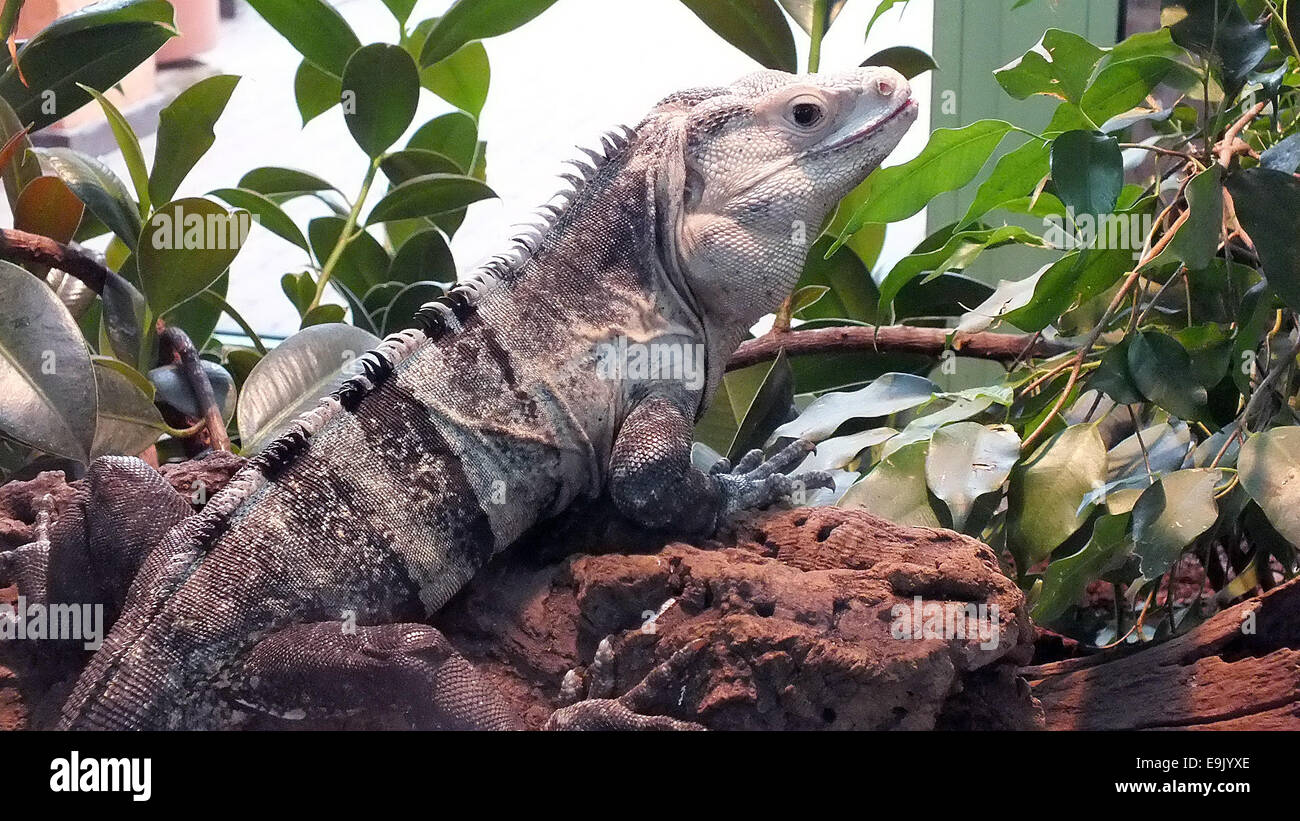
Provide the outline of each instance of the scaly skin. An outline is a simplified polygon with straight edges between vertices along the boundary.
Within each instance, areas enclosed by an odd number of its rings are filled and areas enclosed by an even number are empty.
[[[551,220],[446,300],[421,311],[424,328],[393,336],[369,360],[367,374],[304,419],[244,470],[199,514],[176,525],[145,559],[103,648],[92,657],[64,708],[63,727],[147,728],[223,726],[234,704],[281,713],[347,711],[404,697],[433,705],[417,723],[441,726],[511,726],[493,694],[482,692],[443,639],[418,620],[442,606],[491,556],[575,502],[608,494],[621,512],[647,527],[686,533],[710,532],[728,512],[778,501],[795,487],[787,472],[809,448],[798,442],[768,465],[704,474],[689,465],[693,425],[719,384],[727,358],[755,320],[775,309],[797,280],[811,241],[833,205],[882,161],[916,117],[905,80],[889,69],[806,76],[760,71],[729,87],[682,92],[665,99],[627,138],[615,137]],[[640,377],[608,368],[622,344],[702,352],[706,371]],[[631,715],[629,703],[593,701],[567,708],[555,726],[608,726]],[[676,726],[669,722],[628,719],[624,726]],[[799,476],[806,486],[826,484],[827,476]]]

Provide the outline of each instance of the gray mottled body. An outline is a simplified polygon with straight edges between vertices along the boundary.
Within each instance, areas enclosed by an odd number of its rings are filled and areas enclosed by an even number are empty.
[[[144,561],[104,647],[91,658],[63,712],[68,728],[219,726],[234,701],[258,705],[239,679],[259,677],[248,658],[270,666],[300,662],[285,635],[299,624],[385,625],[417,621],[441,607],[491,556],[577,500],[610,494],[622,512],[648,526],[700,532],[732,508],[773,501],[791,490],[779,464],[740,476],[703,474],[689,467],[690,429],[720,379],[727,358],[749,326],[790,291],[806,252],[791,224],[819,220],[898,142],[898,112],[911,112],[905,81],[880,68],[817,79],[764,71],[727,88],[685,92],[666,99],[628,139],[616,136],[544,227],[426,313],[438,320],[434,332],[407,331],[386,340],[366,372],[255,459],[198,515],[178,523]],[[708,369],[701,380],[605,378],[597,358],[618,342],[703,350]],[[825,108],[821,133],[788,120],[805,97]]]

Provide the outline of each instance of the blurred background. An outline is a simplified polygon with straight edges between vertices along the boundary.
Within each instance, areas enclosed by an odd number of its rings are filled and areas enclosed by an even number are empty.
[[[528,25],[485,42],[491,69],[491,91],[480,119],[479,136],[487,142],[488,181],[500,198],[474,203],[451,246],[461,272],[500,248],[513,227],[557,190],[562,160],[577,156],[575,145],[595,145],[600,133],[617,124],[634,124],[660,97],[689,86],[725,84],[759,66],[722,40],[678,0],[561,0]],[[141,136],[145,156],[152,154],[158,111],[179,91],[206,75],[229,72],[243,77],[216,129],[217,141],[186,181],[185,192],[198,194],[227,185],[255,166],[282,165],[315,172],[349,192],[359,184],[365,167],[336,107],[302,127],[291,81],[301,56],[242,0],[173,0],[180,35],[125,80],[113,96]],[[932,128],[958,126],[1000,113],[1000,107],[1034,105],[1010,100],[995,84],[990,72],[1031,48],[1048,25],[1079,32],[1096,42],[1113,42],[1121,33],[1157,26],[1158,0],[1041,2],[1009,14],[1016,0],[913,0],[891,4],[862,39],[879,4],[870,0],[847,2],[823,43],[822,70],[853,67],[884,47],[908,45],[936,55],[940,68],[913,81],[923,114],[889,164],[911,159],[924,145]],[[268,341],[296,332],[299,321],[280,289],[280,275],[303,267],[302,251],[265,231],[255,231],[232,266],[229,300]],[[97,106],[91,105],[37,136],[38,144],[65,144],[95,154],[126,179],[126,168]],[[891,227],[875,271],[878,278],[935,228],[954,220],[967,203],[961,193],[940,198],[924,213]],[[397,24],[379,0],[333,0],[333,4],[364,41],[397,39]],[[18,36],[36,32],[56,17],[88,4],[85,0],[29,0]],[[303,197],[286,206],[299,223],[328,212],[321,202]],[[416,20],[444,13],[450,0],[419,0],[410,19]],[[423,95],[416,124],[453,107],[430,95]],[[794,26],[802,65],[809,40]],[[226,318],[218,332],[239,332]]]

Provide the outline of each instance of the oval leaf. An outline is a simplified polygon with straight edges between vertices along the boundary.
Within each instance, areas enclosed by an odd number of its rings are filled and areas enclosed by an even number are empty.
[[[342,77],[341,98],[345,122],[358,145],[371,157],[377,157],[396,142],[412,122],[418,102],[420,82],[418,69],[409,54],[399,46],[376,42],[360,49],[348,60]]]
[[[300,414],[311,409],[352,375],[348,367],[356,359],[379,343],[379,338],[360,329],[345,324],[322,324],[304,329],[274,349],[259,361],[245,381],[238,403],[238,424],[244,455],[251,457],[282,431]]]
[[[455,211],[477,201],[496,196],[492,189],[482,182],[472,177],[452,174],[431,174],[411,179],[392,189],[372,209],[366,223],[368,225],[394,220],[437,215]]]

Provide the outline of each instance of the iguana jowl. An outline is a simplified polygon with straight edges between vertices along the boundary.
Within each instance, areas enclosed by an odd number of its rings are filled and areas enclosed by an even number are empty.
[[[419,328],[393,335],[361,360],[363,370],[254,458],[199,514],[178,521],[142,559],[109,637],[85,668],[62,714],[66,728],[219,727],[235,705],[271,711],[349,709],[403,699],[424,702],[427,724],[507,728],[513,721],[496,696],[476,685],[472,670],[422,618],[443,605],[489,558],[574,502],[606,494],[623,514],[645,527],[707,533],[731,510],[771,503],[790,493],[794,480],[784,475],[809,449],[800,442],[761,465],[749,458],[734,471],[699,472],[689,463],[693,425],[720,382],[727,359],[753,323],[779,305],[799,277],[812,237],[836,203],[880,164],[917,117],[907,81],[889,68],[867,68],[834,74],[753,73],[726,87],[690,89],[665,98],[636,128],[609,135],[568,191],[544,210],[546,220],[415,317]],[[705,377],[602,378],[602,359],[619,339],[626,346],[668,345],[704,353]],[[91,488],[121,475],[143,475],[139,462],[109,458],[91,467]],[[619,707],[588,702],[594,723],[617,723]]]

